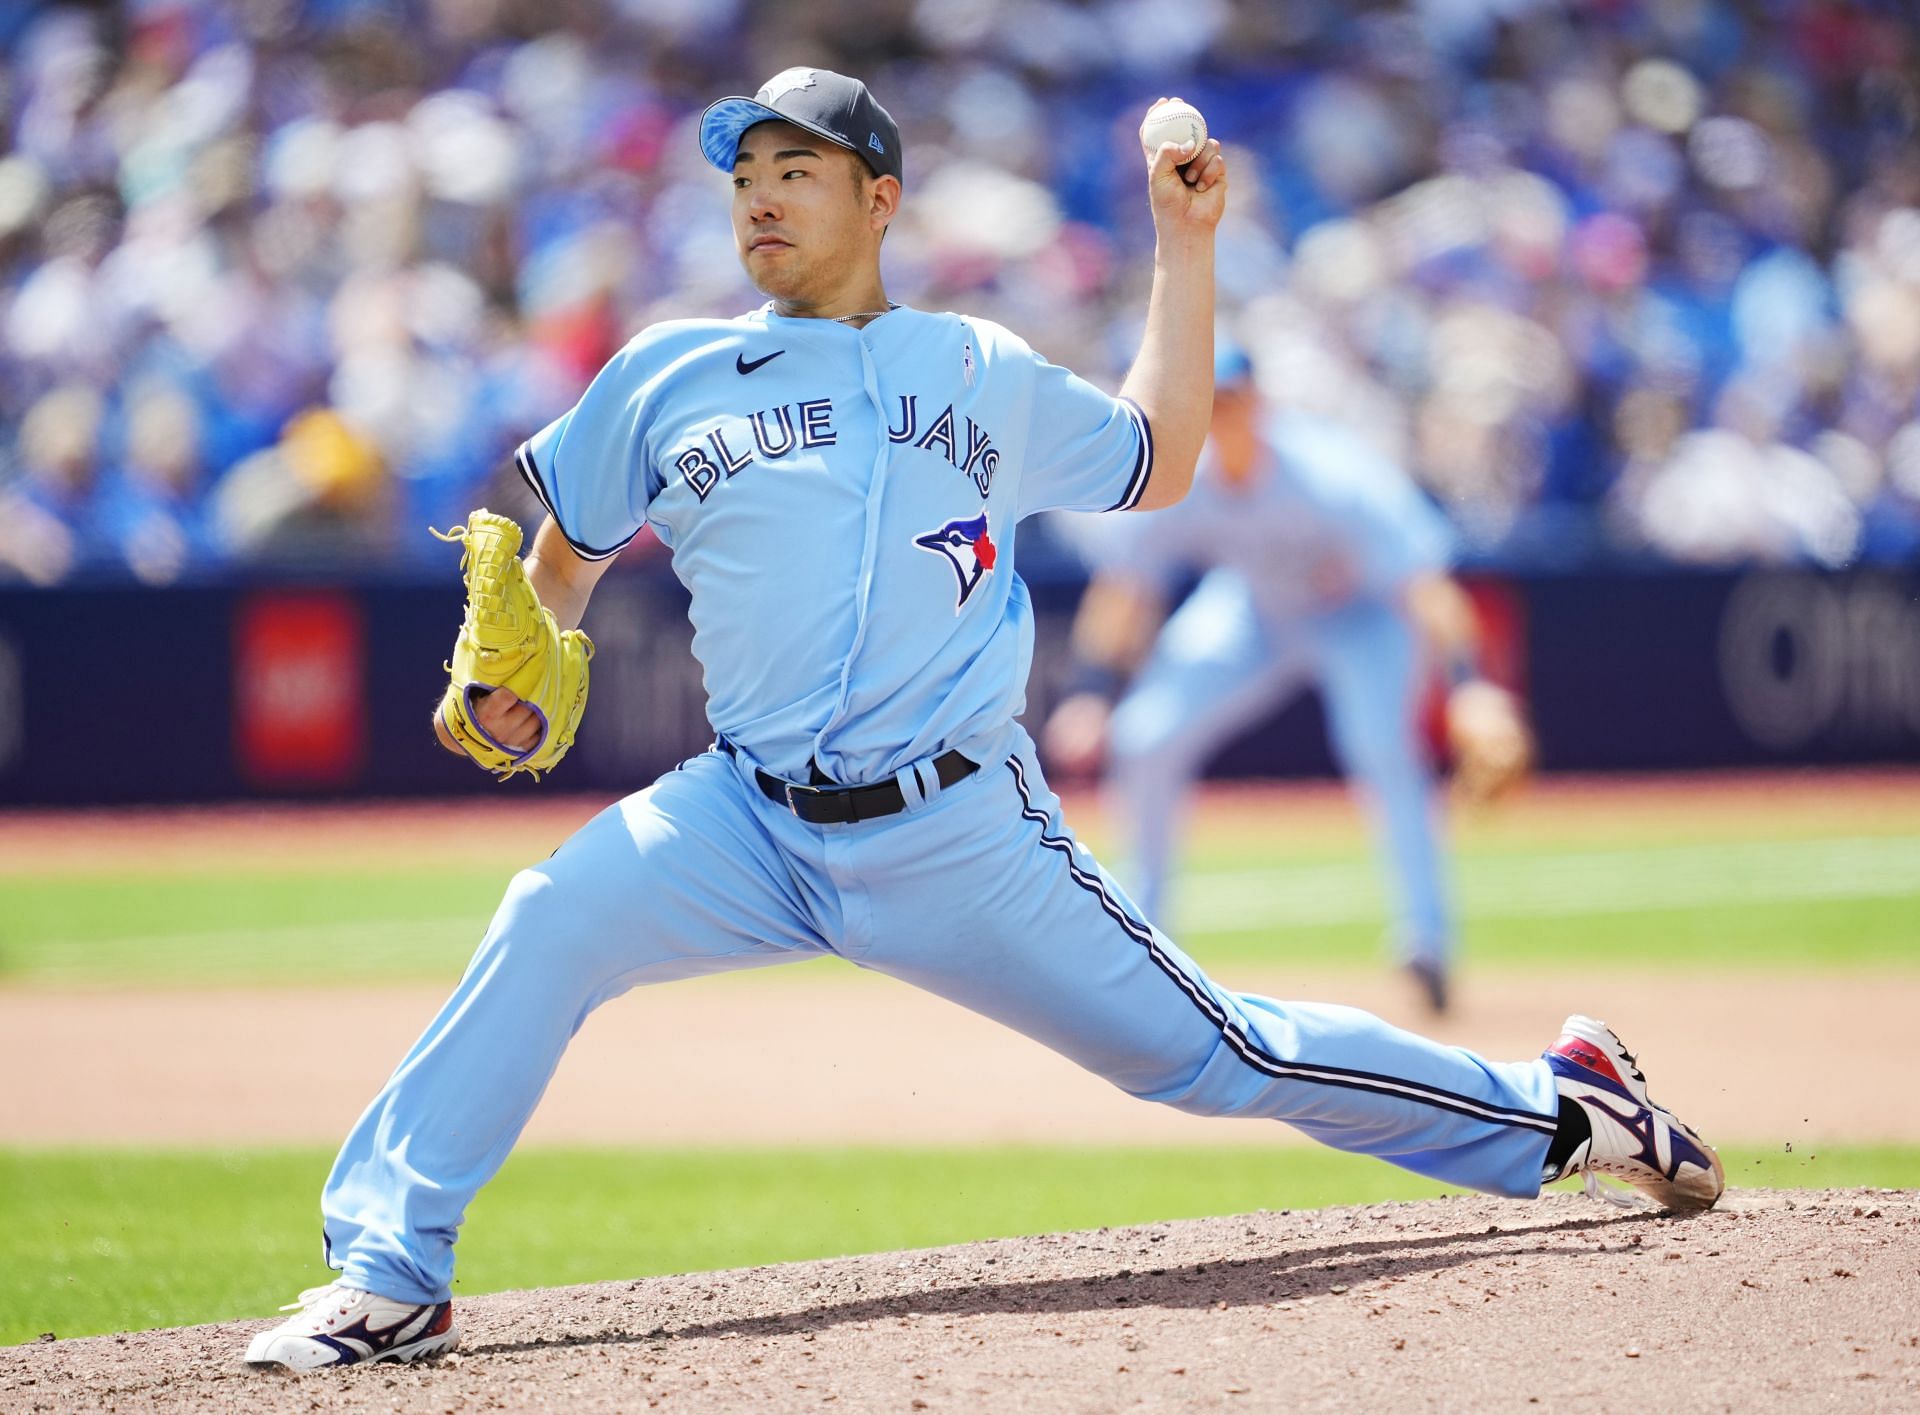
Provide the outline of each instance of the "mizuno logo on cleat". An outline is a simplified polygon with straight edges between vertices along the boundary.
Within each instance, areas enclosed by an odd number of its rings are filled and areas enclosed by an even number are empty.
[[[1614,1081],[1624,1084],[1617,1070],[1609,1059],[1597,1048],[1583,1039],[1571,1036],[1563,1036],[1551,1050],[1563,1058]]]
[[[743,355],[736,355],[736,368],[738,373],[742,375],[748,374],[781,355],[786,350],[782,349],[752,361],[746,361]]]

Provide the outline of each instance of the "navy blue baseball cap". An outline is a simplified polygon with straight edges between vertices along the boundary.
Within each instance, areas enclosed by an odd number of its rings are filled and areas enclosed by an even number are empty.
[[[710,105],[703,114],[698,135],[703,156],[715,167],[730,174],[735,164],[740,139],[748,128],[768,120],[784,120],[860,155],[875,174],[903,178],[902,154],[898,126],[860,81],[823,69],[792,67],[774,76],[752,97],[725,97]]]

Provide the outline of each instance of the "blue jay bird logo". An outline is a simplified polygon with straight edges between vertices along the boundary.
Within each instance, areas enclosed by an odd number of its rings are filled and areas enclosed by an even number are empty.
[[[995,566],[998,550],[989,533],[987,512],[983,511],[972,518],[950,520],[937,530],[914,538],[916,545],[943,556],[955,571],[959,587],[955,613],[959,612],[976,586]]]

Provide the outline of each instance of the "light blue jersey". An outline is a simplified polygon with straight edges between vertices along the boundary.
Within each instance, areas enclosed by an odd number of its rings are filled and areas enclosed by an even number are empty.
[[[691,595],[694,638],[716,731],[776,774],[805,780],[810,761],[838,782],[865,783],[1006,724],[1021,711],[1032,646],[1032,605],[1012,566],[1016,523],[1037,510],[1131,508],[1151,477],[1151,435],[1138,409],[1043,359],[1009,331],[983,320],[897,308],[859,329],[831,321],[777,316],[766,308],[734,320],[689,320],[656,325],[631,342],[595,380],[577,405],[521,448],[519,467],[577,551],[592,559],[613,555],[645,524],[653,526]]]

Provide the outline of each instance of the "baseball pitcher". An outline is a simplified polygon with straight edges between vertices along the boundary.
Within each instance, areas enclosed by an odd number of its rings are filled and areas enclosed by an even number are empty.
[[[1329,1143],[1377,1155],[1451,1183],[1523,1197],[1564,1172],[1618,1172],[1676,1208],[1711,1204],[1722,1184],[1713,1152],[1652,1102],[1612,1032],[1579,1018],[1545,1057],[1502,1064],[1431,1043],[1352,1010],[1242,996],[1216,985],[1142,914],[1073,837],[1017,723],[1032,641],[1029,597],[1011,567],[1021,519],[1048,508],[1124,511],[1173,504],[1187,490],[1211,404],[1214,233],[1228,190],[1219,146],[1162,144],[1145,156],[1157,251],[1144,340],[1119,397],[1108,396],[988,321],[897,306],[885,297],[879,251],[909,175],[895,123],[859,81],[801,67],[705,111],[700,149],[730,181],[736,250],[768,304],[739,318],[674,321],[643,330],[596,378],[576,406],[521,448],[518,464],[548,512],[523,562],[505,525],[477,513],[462,532],[468,606],[452,693],[436,720],[442,741],[494,770],[545,769],[588,698],[584,643],[566,640],[609,558],[650,524],[686,586],[717,739],[712,748],[595,817],[551,856],[516,876],[457,989],[348,1136],[321,1196],[326,1250],[339,1280],[301,1295],[295,1316],[251,1342],[248,1361],[297,1369],[437,1355],[458,1340],[450,1297],[456,1236],[470,1200],[506,1158],[574,1032],[594,1008],[638,985],[830,954],[931,990],[1032,1036],[1135,1095],[1199,1113],[1284,1120]]]

